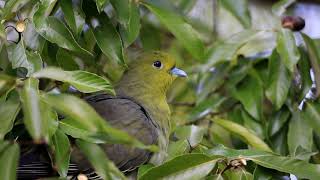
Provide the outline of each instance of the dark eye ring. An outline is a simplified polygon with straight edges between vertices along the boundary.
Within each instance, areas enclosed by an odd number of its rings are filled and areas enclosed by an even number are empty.
[[[158,60],[153,63],[153,67],[158,68],[156,69],[161,69],[162,67],[162,65],[161,61]]]

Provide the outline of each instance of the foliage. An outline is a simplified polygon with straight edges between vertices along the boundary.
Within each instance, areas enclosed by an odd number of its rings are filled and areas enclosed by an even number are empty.
[[[131,0],[41,0],[37,1],[23,0],[8,0],[0,11],[0,120],[2,124],[0,128],[0,174],[10,179],[16,179],[15,171],[19,157],[19,148],[16,141],[22,138],[32,139],[35,144],[42,143],[48,144],[54,157],[53,162],[60,176],[65,177],[69,163],[71,143],[66,135],[76,138],[76,144],[87,157],[99,175],[107,179],[126,179],[123,175],[106,156],[96,143],[120,143],[156,151],[155,147],[142,144],[122,131],[113,128],[102,119],[93,109],[80,98],[86,93],[101,91],[113,94],[114,90],[112,85],[118,80],[128,61],[141,51],[158,50],[168,51],[176,57],[179,66],[188,71],[189,77],[187,81],[177,80],[167,97],[172,109],[172,132],[167,161],[162,165],[155,167],[150,164],[140,166],[138,174],[139,179],[203,179],[277,179],[294,175],[300,178],[319,179],[320,175],[320,121],[320,46],[319,41],[299,32],[293,32],[280,26],[268,29],[253,30],[247,0],[221,0],[218,4],[236,18],[245,29],[225,39],[216,39],[203,34],[201,27],[191,18],[186,15],[194,6],[195,0],[166,1],[146,0],[137,1]],[[5,29],[9,24],[13,25],[20,18],[25,19],[26,29],[18,43],[13,43],[7,39],[15,41],[18,34],[10,28]],[[295,1],[283,0],[273,6],[272,10],[277,16],[285,13],[287,7]],[[67,118],[59,121],[60,114]],[[297,45],[297,38],[304,42]]]

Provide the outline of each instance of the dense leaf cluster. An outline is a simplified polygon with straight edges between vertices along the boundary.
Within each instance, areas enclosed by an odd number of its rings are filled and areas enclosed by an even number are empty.
[[[157,147],[144,145],[127,134],[110,126],[87,104],[80,98],[86,93],[104,91],[114,95],[112,84],[118,80],[128,61],[141,51],[160,49],[168,51],[176,57],[178,64],[188,71],[189,77],[187,81],[177,81],[167,97],[172,109],[172,129],[167,161],[162,165],[155,167],[150,164],[139,166],[138,179],[155,179],[159,178],[172,179],[278,179],[295,175],[299,178],[320,179],[320,121],[320,45],[318,40],[312,39],[306,34],[283,28],[279,25],[274,28],[257,30],[252,29],[251,18],[247,0],[225,0],[217,1],[216,5],[232,14],[245,29],[223,40],[204,33],[205,27],[186,15],[197,1],[191,0],[168,1],[143,0],[7,0],[0,12],[0,123],[0,175],[9,179],[15,179],[20,149],[16,142],[27,140],[35,144],[47,144],[53,163],[61,177],[66,177],[69,163],[71,146],[68,136],[75,138],[74,148],[80,148],[100,176],[106,179],[127,179],[106,156],[97,143],[119,143],[155,151]],[[290,0],[282,0],[273,5],[272,10],[280,23],[280,17],[294,1]],[[60,115],[64,116],[64,120],[58,120]]]

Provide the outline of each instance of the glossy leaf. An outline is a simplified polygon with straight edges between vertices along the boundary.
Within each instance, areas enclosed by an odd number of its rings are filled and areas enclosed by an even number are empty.
[[[296,2],[295,0],[281,0],[279,1],[272,6],[272,12],[277,15],[279,16],[284,14],[284,13],[288,7],[292,4]]]
[[[300,54],[298,48],[297,48],[295,39],[292,31],[288,29],[280,29],[278,33],[277,40],[277,45],[276,49],[279,54],[281,58],[281,59],[287,68],[293,73],[294,71],[294,69],[300,58]]]
[[[118,169],[113,163],[113,162],[108,159],[105,153],[98,145],[89,143],[81,140],[76,140],[77,145],[86,156],[93,166],[95,170],[102,178],[103,179],[126,179],[124,175]]]
[[[204,133],[205,133],[204,128],[203,128],[193,125],[189,126],[182,127],[176,130],[175,133],[178,138],[182,140],[183,139],[187,139],[191,147],[195,147],[197,145],[202,141]]]
[[[0,15],[2,16],[1,19],[7,19],[13,16],[13,12],[16,12],[31,0],[9,0],[5,2],[5,5],[3,9],[3,13]]]
[[[40,99],[38,92],[38,85],[39,81],[36,79],[30,78],[26,80],[23,90],[20,93],[20,98],[22,103],[22,107],[24,115],[24,123],[29,133],[36,142],[41,142],[39,141],[44,140],[48,141],[48,128],[47,119],[42,114],[46,112],[41,112]]]
[[[114,27],[109,18],[106,14],[102,13],[100,16],[101,26],[96,27],[94,31],[94,36],[98,45],[103,53],[111,60],[118,62],[120,64],[124,65],[125,63],[122,44],[120,36]]]
[[[215,123],[231,132],[232,133],[240,137],[245,141],[252,147],[256,149],[261,150],[272,152],[272,151],[268,145],[258,137],[253,133],[255,132],[250,131],[246,128],[238,124],[227,120],[221,119],[215,119],[214,122]]]
[[[165,7],[161,7],[160,8],[159,3],[155,3],[154,1],[146,1],[142,3],[142,4],[148,8],[169,30],[169,31],[173,33],[174,35],[189,52],[191,54],[197,59],[202,61],[204,57],[204,46],[200,39],[199,38],[197,32],[193,29],[191,25],[186,22],[181,16]]]
[[[269,60],[269,68],[268,66],[269,71],[269,75],[268,86],[266,90],[266,95],[270,101],[274,104],[276,110],[279,110],[286,100],[291,83],[292,79],[291,73],[289,71],[281,60],[278,54],[274,51],[272,55]]]
[[[9,97],[6,101],[2,102],[0,102],[0,115],[1,113],[0,120],[1,124],[0,129],[0,139],[3,139],[6,133],[7,133],[12,129],[15,119],[21,108],[19,97],[15,96],[11,97]]]
[[[58,129],[52,138],[52,143],[51,147],[53,151],[54,155],[54,163],[60,176],[65,177],[67,176],[68,168],[69,170],[69,165],[71,149],[70,143],[68,138],[62,131]]]
[[[157,167],[152,168],[149,170],[144,174],[142,176],[139,180],[158,179],[183,179],[187,180],[192,179],[200,179],[206,176],[214,167],[218,159],[216,158],[210,158],[207,156],[203,154],[188,154],[180,156],[179,156]]]
[[[43,70],[33,74],[34,79],[35,78],[47,78],[64,82],[69,83],[80,91],[87,93],[99,91],[105,91],[114,94],[114,91],[108,80],[97,75],[89,72],[83,71],[65,71],[61,69],[57,68],[51,68],[53,67],[44,69]]]
[[[233,15],[236,17],[245,28],[249,28],[251,25],[251,18],[250,13],[248,8],[248,4],[247,0],[220,0],[221,5]]]
[[[16,180],[16,170],[18,166],[20,150],[19,151],[19,146],[16,144],[8,144],[10,145],[6,145],[4,149],[1,150],[0,155],[0,172],[1,176],[5,177],[5,179],[10,180]],[[5,143],[2,140],[1,144]]]
[[[84,14],[81,9],[81,3],[79,2],[66,0],[62,0],[61,2],[60,0],[60,6],[64,14],[64,18],[71,29],[74,35],[77,37],[79,33],[81,33],[85,23],[85,19]]]
[[[299,177],[299,178],[316,179],[320,176],[320,165],[312,164],[305,161],[299,160],[291,157],[279,156],[279,155],[267,152],[255,150],[236,150],[227,148],[222,146],[219,146],[215,148],[210,150],[206,154],[213,156],[217,156],[220,155],[232,159],[241,157],[247,159],[245,160],[250,160],[259,165],[267,168],[274,169],[279,171],[293,174]]]
[[[271,116],[270,124],[268,130],[269,128],[269,136],[272,136],[279,132],[283,127],[287,121],[290,115],[290,112],[286,109],[282,109],[275,114]]]
[[[176,141],[174,142],[170,142],[168,149],[168,156],[167,160],[170,160],[175,157],[178,156],[182,155],[188,152],[189,152],[190,148],[190,145],[187,139],[183,139],[183,140]]]
[[[154,151],[158,149],[153,146],[146,146],[131,136],[124,132],[120,130],[116,129],[112,127],[101,117],[97,113],[94,109],[82,100],[76,97],[71,95],[61,94],[45,94],[41,96],[41,100],[45,102],[55,109],[59,112],[71,119],[77,123],[82,127],[85,127],[85,129],[89,129],[91,133],[99,133],[104,135],[106,141],[110,143],[126,144],[140,148],[148,149]]]
[[[48,16],[48,12],[52,7],[52,5],[56,2],[52,0],[45,0],[40,3],[36,12],[34,13],[33,18],[33,22],[35,26],[37,32],[47,40],[51,42],[51,43],[55,43],[60,47],[79,53],[88,55],[92,55],[90,52],[82,48],[76,41],[73,35],[61,21],[55,17],[51,16]]]

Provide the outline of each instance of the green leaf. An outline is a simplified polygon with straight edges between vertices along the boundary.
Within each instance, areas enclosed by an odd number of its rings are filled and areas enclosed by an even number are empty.
[[[142,4],[148,8],[174,35],[178,40],[189,52],[194,57],[199,60],[204,60],[204,45],[200,39],[197,33],[192,27],[192,26],[185,21],[181,16],[174,11],[170,10],[169,9],[164,7],[160,7],[157,2],[151,1],[142,2]]]
[[[223,7],[236,17],[245,28],[249,28],[251,25],[251,18],[250,13],[248,8],[248,4],[247,0],[220,0],[219,2],[221,3]]]
[[[174,142],[170,142],[168,149],[167,155],[168,153],[167,160],[171,160],[173,158],[177,156],[179,156],[188,152],[189,152],[190,148],[190,145],[187,139],[183,139],[183,140],[176,141]],[[140,168],[139,169],[140,171]]]
[[[75,57],[66,50],[61,48],[59,48],[56,55],[56,60],[59,65],[62,69],[70,71],[74,70],[78,70],[79,69],[79,65],[75,62]]]
[[[139,166],[137,178],[138,177],[139,180],[141,177],[142,176],[149,170],[155,166],[152,164],[145,164],[140,166]]]
[[[229,131],[234,134],[241,137],[241,138],[251,146],[256,149],[265,151],[272,152],[272,151],[268,145],[258,137],[253,132],[242,126],[238,124],[227,120],[221,119],[215,119],[214,122],[215,123],[221,126]]]
[[[85,127],[85,129],[89,129],[91,133],[96,133],[103,134],[106,139],[107,143],[125,144],[133,146],[140,148],[147,149],[151,151],[155,151],[158,149],[153,146],[146,146],[125,132],[114,128],[109,125],[106,120],[99,116],[95,110],[84,101],[76,97],[71,95],[61,94],[43,94],[40,99],[45,102],[62,114],[76,122],[78,126]]]
[[[281,107],[285,102],[287,98],[288,92],[291,84],[292,78],[291,74],[282,61],[276,51],[274,51],[269,60],[269,68],[268,66],[269,71],[269,75],[268,86],[266,90],[266,95],[270,101],[274,104],[276,110],[279,110]]]
[[[125,180],[126,178],[113,163],[113,162],[108,159],[105,153],[98,145],[90,143],[77,139],[76,142],[77,145],[86,156],[91,163],[95,170],[102,178],[103,179],[120,179]]]
[[[35,78],[47,78],[56,80],[68,83],[70,84],[82,92],[88,93],[100,91],[105,91],[109,93],[114,94],[114,91],[108,80],[97,75],[89,72],[83,71],[66,71],[62,70],[62,69],[49,67],[33,74],[32,76]]]
[[[84,14],[81,9],[81,2],[75,2],[68,0],[63,0],[61,1],[60,2],[60,6],[62,10],[64,15],[64,20],[65,18],[66,22],[72,31],[75,36],[78,37],[78,36],[81,32],[83,28],[85,23],[85,19]]]
[[[232,89],[232,93],[235,98],[239,100],[249,114],[257,120],[261,120],[262,111],[263,91],[262,82],[261,84],[260,80],[256,74],[256,72],[253,72],[248,76],[234,89]]]
[[[12,96],[14,97],[9,97],[6,101],[2,102],[0,102],[0,115],[1,113],[0,120],[1,124],[0,129],[0,139],[3,139],[6,134],[7,133],[12,129],[15,119],[21,108],[20,101],[18,96]]]
[[[1,19],[5,20],[11,18],[15,12],[18,12],[20,8],[21,8],[31,0],[9,0],[5,2],[5,7],[4,5],[3,11],[1,15]]]
[[[180,156],[179,156],[157,167],[152,168],[149,170],[144,174],[142,176],[139,180],[160,179],[172,179],[176,180],[181,179],[187,180],[192,179],[200,179],[206,176],[214,167],[218,159],[214,157],[212,158],[209,157],[203,154],[188,154]]]
[[[315,82],[317,89],[315,93],[315,96],[318,97],[320,96],[320,59],[320,54],[319,47],[314,40],[313,40],[308,36],[306,34],[302,33],[302,36],[306,45],[308,54],[309,56],[312,68],[312,69],[314,73]]]
[[[300,111],[296,111],[292,113],[292,116],[290,121],[288,135],[287,134],[288,140],[288,144],[290,155],[294,156],[298,156],[299,154],[298,149],[301,148],[305,151],[310,152],[312,151],[312,147],[313,143],[312,138],[313,140],[313,134],[311,126],[307,123],[305,119],[302,119]],[[306,158],[309,159],[309,157]]]
[[[109,3],[109,0],[95,0],[96,2],[96,6],[99,13],[101,13],[104,9],[107,3]]]
[[[290,115],[290,112],[285,108],[286,109],[282,109],[277,112],[275,113],[277,114],[272,115],[270,120],[269,122],[268,133],[269,131],[269,136],[272,136],[279,132],[283,127],[287,121]]]
[[[262,125],[251,117],[246,111],[242,110],[241,113],[241,115],[243,119],[243,123],[245,127],[253,131],[259,138],[264,139],[265,137],[264,129],[263,129]]]
[[[18,166],[19,156],[20,152],[19,150],[19,146],[16,144],[8,144],[10,145],[6,145],[4,149],[1,150],[0,157],[0,172],[1,176],[5,177],[6,180],[16,180],[16,170]],[[2,142],[1,145],[2,147],[2,144],[5,142]]]
[[[280,156],[276,154],[262,151],[254,150],[236,150],[228,148],[221,146],[219,146],[208,151],[206,154],[213,156],[217,156],[220,155],[232,159],[238,158],[240,157],[245,159],[250,160],[259,165],[268,168],[277,170],[283,172],[294,174],[300,178],[313,179],[317,179],[320,175],[320,165],[312,164],[308,163],[308,162],[289,157]]]
[[[310,127],[312,127],[315,132],[319,135],[320,135],[320,103],[318,102],[306,102],[305,104],[305,108],[302,113],[302,115],[304,123],[308,123]]]
[[[28,78],[25,82],[24,88],[23,89],[20,93],[20,98],[22,103],[22,107],[24,115],[24,123],[29,133],[32,137],[34,141],[39,142],[43,140],[48,141],[49,136],[48,133],[48,125],[47,120],[44,115],[45,112],[41,111],[40,96],[39,98],[38,89],[39,80],[31,78]]]
[[[99,18],[101,25],[95,28],[94,32],[94,36],[98,45],[103,53],[111,60],[118,62],[120,64],[125,65],[125,59],[124,59],[122,43],[120,36],[114,27],[109,18],[106,14],[102,13]]]
[[[8,93],[9,90],[14,88],[16,84],[16,80],[15,78],[4,74],[0,74],[0,96],[2,96],[4,94]],[[1,97],[0,100],[1,102],[2,98],[4,98],[5,100],[6,97]]]
[[[52,145],[50,146],[54,154],[54,163],[60,176],[65,177],[67,176],[67,174],[69,167],[70,156],[71,152],[71,148],[70,143],[68,138],[62,131],[58,129],[52,138]]]
[[[287,8],[291,5],[297,1],[294,0],[281,0],[279,1],[272,6],[272,12],[277,15],[279,16],[283,15]]]
[[[33,22],[35,26],[37,32],[46,39],[52,43],[56,43],[58,46],[69,50],[75,52],[87,55],[92,55],[90,52],[81,47],[80,46],[76,41],[73,35],[61,21],[55,17],[51,16],[48,16],[48,10],[50,13],[50,10],[55,2],[56,1],[49,0],[45,0],[40,3],[36,12],[34,13],[33,18]]]
[[[198,126],[192,125],[190,126],[184,126],[178,128],[175,132],[175,134],[180,140],[187,139],[191,147],[195,147],[196,146],[202,141],[204,133],[205,133],[205,129]]]
[[[40,70],[42,66],[42,62],[41,58],[39,54],[35,52],[29,52],[25,50],[25,47],[22,40],[17,44],[11,44],[11,45],[7,47],[8,56],[9,60],[12,64],[12,68],[18,68],[22,67],[28,70],[27,77],[28,77],[34,72]]]
[[[282,28],[282,29],[279,30],[277,37],[277,45],[276,49],[279,54],[281,58],[281,59],[287,68],[293,73],[296,65],[298,62],[300,58],[300,54],[298,49],[296,45],[296,43],[293,32],[291,30]]]

